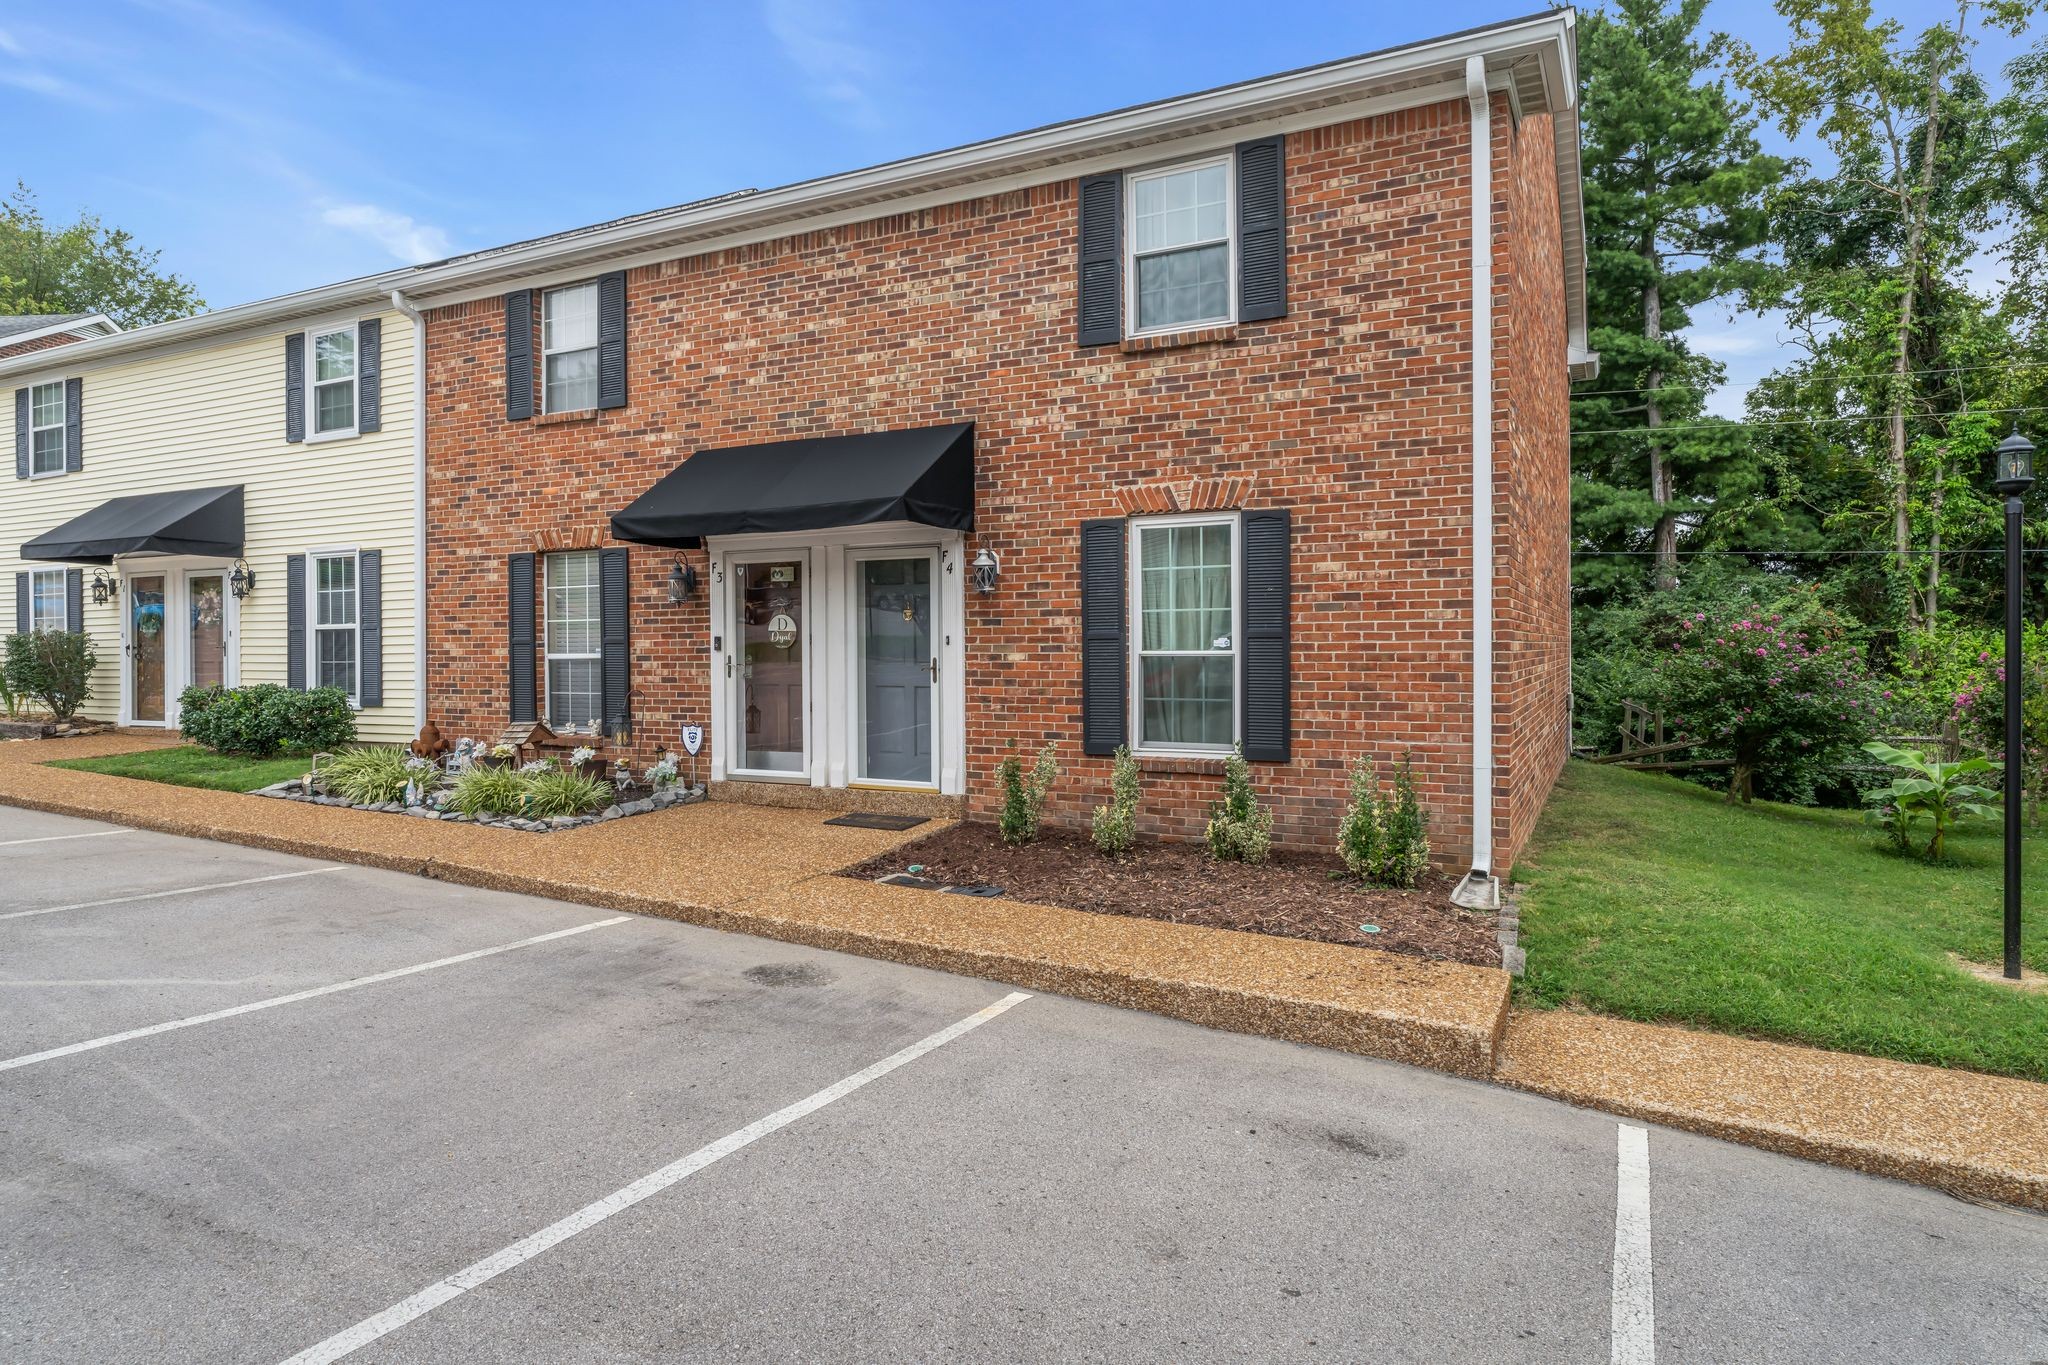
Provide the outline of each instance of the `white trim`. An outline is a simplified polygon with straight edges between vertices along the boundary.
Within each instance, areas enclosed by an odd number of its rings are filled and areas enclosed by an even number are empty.
[[[593,548],[549,551],[539,554],[539,609],[536,615],[542,667],[541,718],[556,733],[568,735],[597,734],[602,726],[604,710],[602,664],[603,614],[603,577],[600,551]],[[593,575],[590,586],[596,595],[597,611],[594,618],[597,628],[598,648],[588,653],[555,653],[549,650],[547,632],[549,594],[552,590],[548,580],[549,565],[577,557],[589,557]],[[596,662],[599,666],[597,697],[597,714],[587,726],[556,726],[552,719],[552,662],[557,660],[576,662]]]
[[[318,655],[319,636],[323,632],[351,631],[355,637],[354,686],[348,690],[348,701],[352,710],[361,710],[361,679],[364,656],[362,641],[362,591],[359,548],[352,545],[306,549],[306,677],[308,690],[324,686],[319,676]],[[353,621],[347,625],[321,625],[318,620],[320,591],[317,565],[321,560],[346,558],[352,562]]]
[[[933,741],[940,795],[965,794],[966,561],[963,534],[905,521],[827,530],[714,537],[708,542],[710,611],[707,663],[711,675],[710,781],[807,781],[815,787],[885,786],[855,779],[851,745],[858,739],[851,705],[844,697],[857,680],[853,662],[849,562],[867,551],[893,551],[906,555],[935,549],[940,573],[935,590],[939,668],[937,732]],[[785,559],[807,554],[812,594],[806,618],[809,675],[806,680],[809,750],[805,773],[766,773],[733,769],[732,727],[736,723],[739,689],[725,674],[729,663],[737,668],[737,640],[733,629],[731,564],[736,560]]]
[[[304,332],[305,370],[303,391],[305,442],[316,443],[357,437],[360,417],[362,370],[359,320],[351,318],[308,327]],[[317,338],[345,332],[351,335],[351,373],[347,378],[324,381],[317,380]],[[347,427],[323,432],[317,429],[319,388],[349,383],[351,392],[350,421]]]
[[[1237,321],[1237,310],[1240,239],[1237,209],[1237,159],[1230,150],[1127,171],[1123,178],[1121,269],[1124,285],[1124,316],[1132,322],[1129,338],[1163,335],[1195,328],[1228,325]],[[1137,188],[1140,183],[1198,170],[1219,165],[1224,171],[1225,230],[1222,239],[1209,239],[1146,252],[1146,256],[1174,254],[1222,243],[1227,249],[1226,307],[1223,315],[1144,327],[1140,325],[1138,263],[1140,256],[1136,241],[1136,210]]]
[[[60,335],[75,335],[81,340],[117,334],[123,329],[104,314],[94,314],[64,322],[50,324],[43,327],[10,333],[0,339],[0,349],[9,349],[26,343]]]
[[[579,354],[588,351],[593,357],[593,385],[597,383],[595,363],[600,347],[598,336],[598,312],[602,305],[599,283],[595,276],[537,289],[541,306],[537,322],[541,340],[539,368],[540,413],[596,411],[598,404],[598,394],[593,389],[592,402],[584,407],[558,410],[550,407],[548,401],[547,361],[551,356]],[[586,347],[573,347],[550,350],[547,345],[548,332],[547,317],[550,296],[572,289],[587,287],[592,291],[592,343]]]
[[[68,380],[65,376],[40,381],[27,385],[29,420],[29,479],[33,480],[60,477],[69,472],[69,413]],[[35,438],[38,433],[56,430],[60,437],[57,468],[38,471],[35,466]],[[38,426],[35,419],[36,389],[55,387],[58,391],[58,419],[55,424]]]
[[[1492,417],[1494,348],[1492,305],[1493,202],[1490,104],[1485,61],[1476,55],[1467,60],[1467,96],[1471,114],[1472,432],[1472,481],[1471,498],[1473,595],[1472,874],[1489,879],[1493,876],[1493,791],[1494,655],[1493,578],[1494,574]]]
[[[53,576],[57,582],[58,620],[52,630],[56,632],[68,631],[69,614],[68,568],[29,568],[29,623],[30,634],[43,630],[37,619],[36,605],[38,581]]]
[[[169,629],[173,620],[189,620],[191,576],[218,573],[224,586],[224,686],[239,686],[240,602],[226,586],[233,562],[197,556],[133,555],[120,557],[111,568],[119,583],[114,605],[119,621],[117,636],[122,646],[117,717],[122,725],[174,728],[182,721],[177,700],[191,680],[190,631]],[[163,721],[135,720],[132,664],[133,578],[160,575],[165,578],[165,637]]]
[[[1242,667],[1243,627],[1241,593],[1242,517],[1236,510],[1137,517],[1130,518],[1127,540],[1127,613],[1129,644],[1127,659],[1128,728],[1133,753],[1156,757],[1186,757],[1212,759],[1229,754],[1242,740]],[[1219,746],[1146,744],[1143,735],[1143,660],[1146,655],[1209,658],[1221,656],[1221,651],[1147,651],[1143,649],[1143,588],[1141,543],[1145,530],[1208,525],[1226,525],[1230,532],[1231,651],[1232,744]]]
[[[933,665],[937,665],[941,648],[943,618],[942,585],[945,569],[944,554],[937,544],[865,547],[845,550],[843,621],[848,634],[847,713],[847,740],[844,749],[848,786],[937,791],[942,767],[941,734],[942,691],[940,675],[932,675],[926,716],[931,778],[925,781],[878,778],[861,771],[865,765],[866,643],[858,566],[868,562],[925,560],[930,566],[930,609],[933,615],[928,628]]]

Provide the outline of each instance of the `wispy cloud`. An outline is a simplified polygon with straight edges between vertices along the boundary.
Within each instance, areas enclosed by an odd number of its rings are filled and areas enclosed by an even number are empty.
[[[878,51],[858,40],[850,13],[835,0],[764,0],[762,13],[765,24],[786,57],[815,83],[810,93],[836,107],[843,121],[861,129],[875,129],[885,121],[874,92],[886,76],[886,63]]]
[[[49,72],[30,68],[0,68],[0,84],[41,96],[93,109],[108,109],[115,106],[105,95]]]
[[[418,222],[409,215],[370,204],[340,204],[325,208],[321,215],[322,221],[331,226],[355,233],[376,243],[402,263],[415,264],[448,256],[451,252],[448,235],[439,227]]]
[[[5,29],[0,29],[0,53],[18,57],[26,56],[26,49]]]

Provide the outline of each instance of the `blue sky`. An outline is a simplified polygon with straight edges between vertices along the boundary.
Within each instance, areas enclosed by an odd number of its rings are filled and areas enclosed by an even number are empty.
[[[336,6],[259,4],[244,0],[5,0],[0,5],[0,121],[11,156],[0,172],[30,184],[55,220],[87,206],[164,252],[164,264],[195,281],[211,306],[230,304],[739,188],[771,186],[1509,18],[1542,8],[1541,0],[1474,0],[1429,6],[1293,3],[1256,9],[1204,0],[1093,5],[870,4],[854,0],[736,0],[723,4],[360,1]],[[1728,318],[1710,307],[1697,318],[1698,343],[1730,364],[1734,395],[1776,350],[1770,319]],[[1769,48],[1784,28],[1765,0],[1713,0],[1708,22]],[[1880,0],[1913,29],[1954,13],[1942,0]],[[2001,65],[2017,48],[2004,40],[1984,46],[1985,65]]]

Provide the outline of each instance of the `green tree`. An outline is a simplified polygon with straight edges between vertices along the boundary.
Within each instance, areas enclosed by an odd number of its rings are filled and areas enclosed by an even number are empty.
[[[1876,21],[1870,0],[1776,0],[1792,32],[1786,51],[1765,59],[1740,42],[1730,50],[1737,77],[1789,138],[1810,132],[1834,155],[1833,174],[1788,186],[1773,205],[1784,263],[1773,302],[1786,308],[1817,361],[1807,382],[1777,392],[1811,415],[1843,416],[1846,439],[1868,455],[1881,485],[1885,535],[1893,555],[1891,593],[1901,595],[1908,624],[1926,620],[1927,590],[1913,581],[1916,524],[1931,537],[1940,519],[1917,502],[1946,487],[1956,453],[1940,423],[1922,420],[1927,412],[1960,411],[1921,381],[1942,368],[1941,314],[1967,296],[1966,273],[1976,242],[2009,203],[1999,192],[2004,164],[1996,153],[1998,116],[1971,64],[1972,24],[2018,34],[2037,0],[1958,0],[1954,19],[1909,38],[1899,20]]]
[[[1591,11],[1580,26],[1585,140],[1583,155],[1591,341],[1602,356],[1602,373],[1574,395],[1575,447],[1575,511],[1580,542],[1607,550],[1651,550],[1657,587],[1674,584],[1682,525],[1692,528],[1754,483],[1749,450],[1739,427],[1702,418],[1703,394],[1723,380],[1721,367],[1687,347],[1682,334],[1696,305],[1737,289],[1754,276],[1766,230],[1765,197],[1787,172],[1783,160],[1761,153],[1753,133],[1757,122],[1715,73],[1727,39],[1698,32],[1707,0],[1617,0],[1611,12]],[[1636,567],[1614,556],[1583,560],[1580,586],[1600,590],[1634,579]]]
[[[124,229],[106,227],[96,215],[86,212],[70,225],[54,226],[45,220],[31,190],[21,182],[0,208],[0,315],[102,313],[126,328],[187,316],[205,307],[191,282],[158,269],[161,252],[144,248]]]

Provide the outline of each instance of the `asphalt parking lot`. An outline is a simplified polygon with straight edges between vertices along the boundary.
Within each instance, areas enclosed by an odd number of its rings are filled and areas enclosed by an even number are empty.
[[[580,907],[0,807],[0,1354],[12,1361],[621,1361],[755,1359],[2031,1361],[2048,1357],[2048,1219],[1611,1118],[1472,1082],[936,973]]]

